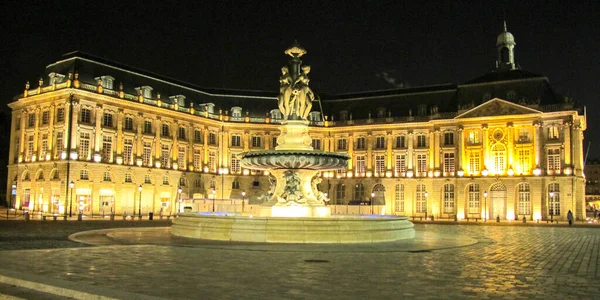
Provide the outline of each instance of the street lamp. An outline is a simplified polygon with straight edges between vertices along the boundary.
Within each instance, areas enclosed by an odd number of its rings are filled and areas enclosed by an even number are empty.
[[[69,184],[69,185],[71,192],[69,202],[69,217],[72,217],[72,205],[73,189],[75,184],[74,181],[71,181]],[[65,209],[65,216],[66,214],[66,207]]]
[[[141,215],[141,207],[142,191],[142,185],[139,185],[138,188],[139,194],[138,211],[138,217],[141,221],[142,216]]]
[[[214,214],[215,210],[215,201],[216,193],[216,189],[213,189],[212,192],[213,196],[212,203],[213,201],[212,205],[213,203],[212,207],[212,211]]]
[[[371,214],[373,214],[373,205],[375,194],[376,193],[371,193]]]
[[[487,191],[484,191],[484,222],[488,221],[487,220],[487,213],[488,215],[487,206],[487,199],[488,195]]]
[[[553,218],[555,206],[554,208],[554,192],[552,191],[551,190],[549,194],[550,196],[550,209],[551,223],[553,223]]]
[[[244,202],[246,192],[244,191],[242,191],[242,213],[244,212],[245,202],[245,200]]]
[[[182,189],[179,185],[177,192],[178,192],[178,204],[179,202],[178,214],[180,213],[181,209],[181,204],[182,202],[181,197]]]

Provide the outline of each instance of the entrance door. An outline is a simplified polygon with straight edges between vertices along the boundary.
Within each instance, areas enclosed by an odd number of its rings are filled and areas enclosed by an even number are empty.
[[[501,219],[505,219],[505,215],[506,195],[506,187],[501,183],[496,183],[491,189],[490,198],[492,213],[489,217],[493,219],[499,216]]]
[[[385,187],[381,184],[376,184],[373,188],[374,197],[373,201],[373,205],[385,205]]]

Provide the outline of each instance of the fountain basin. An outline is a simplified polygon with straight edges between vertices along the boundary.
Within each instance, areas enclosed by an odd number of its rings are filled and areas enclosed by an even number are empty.
[[[325,218],[311,217],[288,218],[270,217],[233,216],[204,213],[182,213],[174,220],[171,229],[172,235],[198,239],[270,243],[366,243],[387,242],[413,238],[415,237],[414,225],[405,217],[371,215],[367,216],[333,216]]]
[[[242,165],[246,168],[262,170],[283,169],[295,169],[318,170],[334,170],[346,166],[349,158],[347,154],[328,152],[305,150],[272,150],[266,151],[247,152],[242,154]]]

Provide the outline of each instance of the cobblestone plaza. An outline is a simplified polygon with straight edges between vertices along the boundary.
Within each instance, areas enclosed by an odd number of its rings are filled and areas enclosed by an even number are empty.
[[[431,299],[460,299],[464,298],[495,299],[600,299],[600,263],[598,259],[600,239],[596,228],[578,225],[573,227],[548,226],[544,224],[528,226],[497,226],[416,224],[417,235],[461,236],[463,240],[477,240],[476,244],[460,247],[432,250],[397,247],[390,243],[365,245],[274,245],[209,242],[184,245],[166,241],[159,245],[147,245],[153,241],[135,237],[140,228],[117,232],[131,235],[127,246],[117,236],[107,239],[119,244],[88,247],[50,234],[44,242],[44,224],[63,224],[67,226],[74,222],[49,222],[39,225],[37,230],[28,229],[28,236],[10,236],[10,231],[3,231],[0,249],[13,249],[0,252],[1,274],[17,274],[21,278],[31,276],[51,285],[95,293],[100,292],[115,298],[154,297],[173,299],[400,299],[408,298]],[[84,222],[86,229],[108,227],[106,222]],[[145,222],[145,226],[166,224]],[[61,231],[66,236],[73,228]],[[136,227],[136,222],[122,222]],[[44,247],[49,249],[22,250]],[[156,231],[169,231],[163,227]]]

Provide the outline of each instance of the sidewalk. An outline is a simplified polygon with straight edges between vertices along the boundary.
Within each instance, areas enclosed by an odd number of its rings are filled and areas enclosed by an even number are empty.
[[[78,214],[74,212],[71,216],[62,214],[45,213],[37,211],[29,211],[29,221],[78,221]],[[25,211],[21,210],[11,209],[4,207],[0,207],[0,220],[17,220],[21,221],[25,220]],[[97,221],[111,221],[110,214],[94,214],[93,216],[90,214],[84,214],[82,217],[82,221],[88,221],[92,220]],[[114,220],[122,220],[137,221],[141,219],[138,216],[128,215],[124,217],[123,215],[114,215]],[[171,215],[164,215],[161,219],[166,220],[173,218],[173,216]],[[141,220],[149,220],[149,214],[142,215]],[[158,214],[153,214],[153,220],[160,220],[161,218]]]

